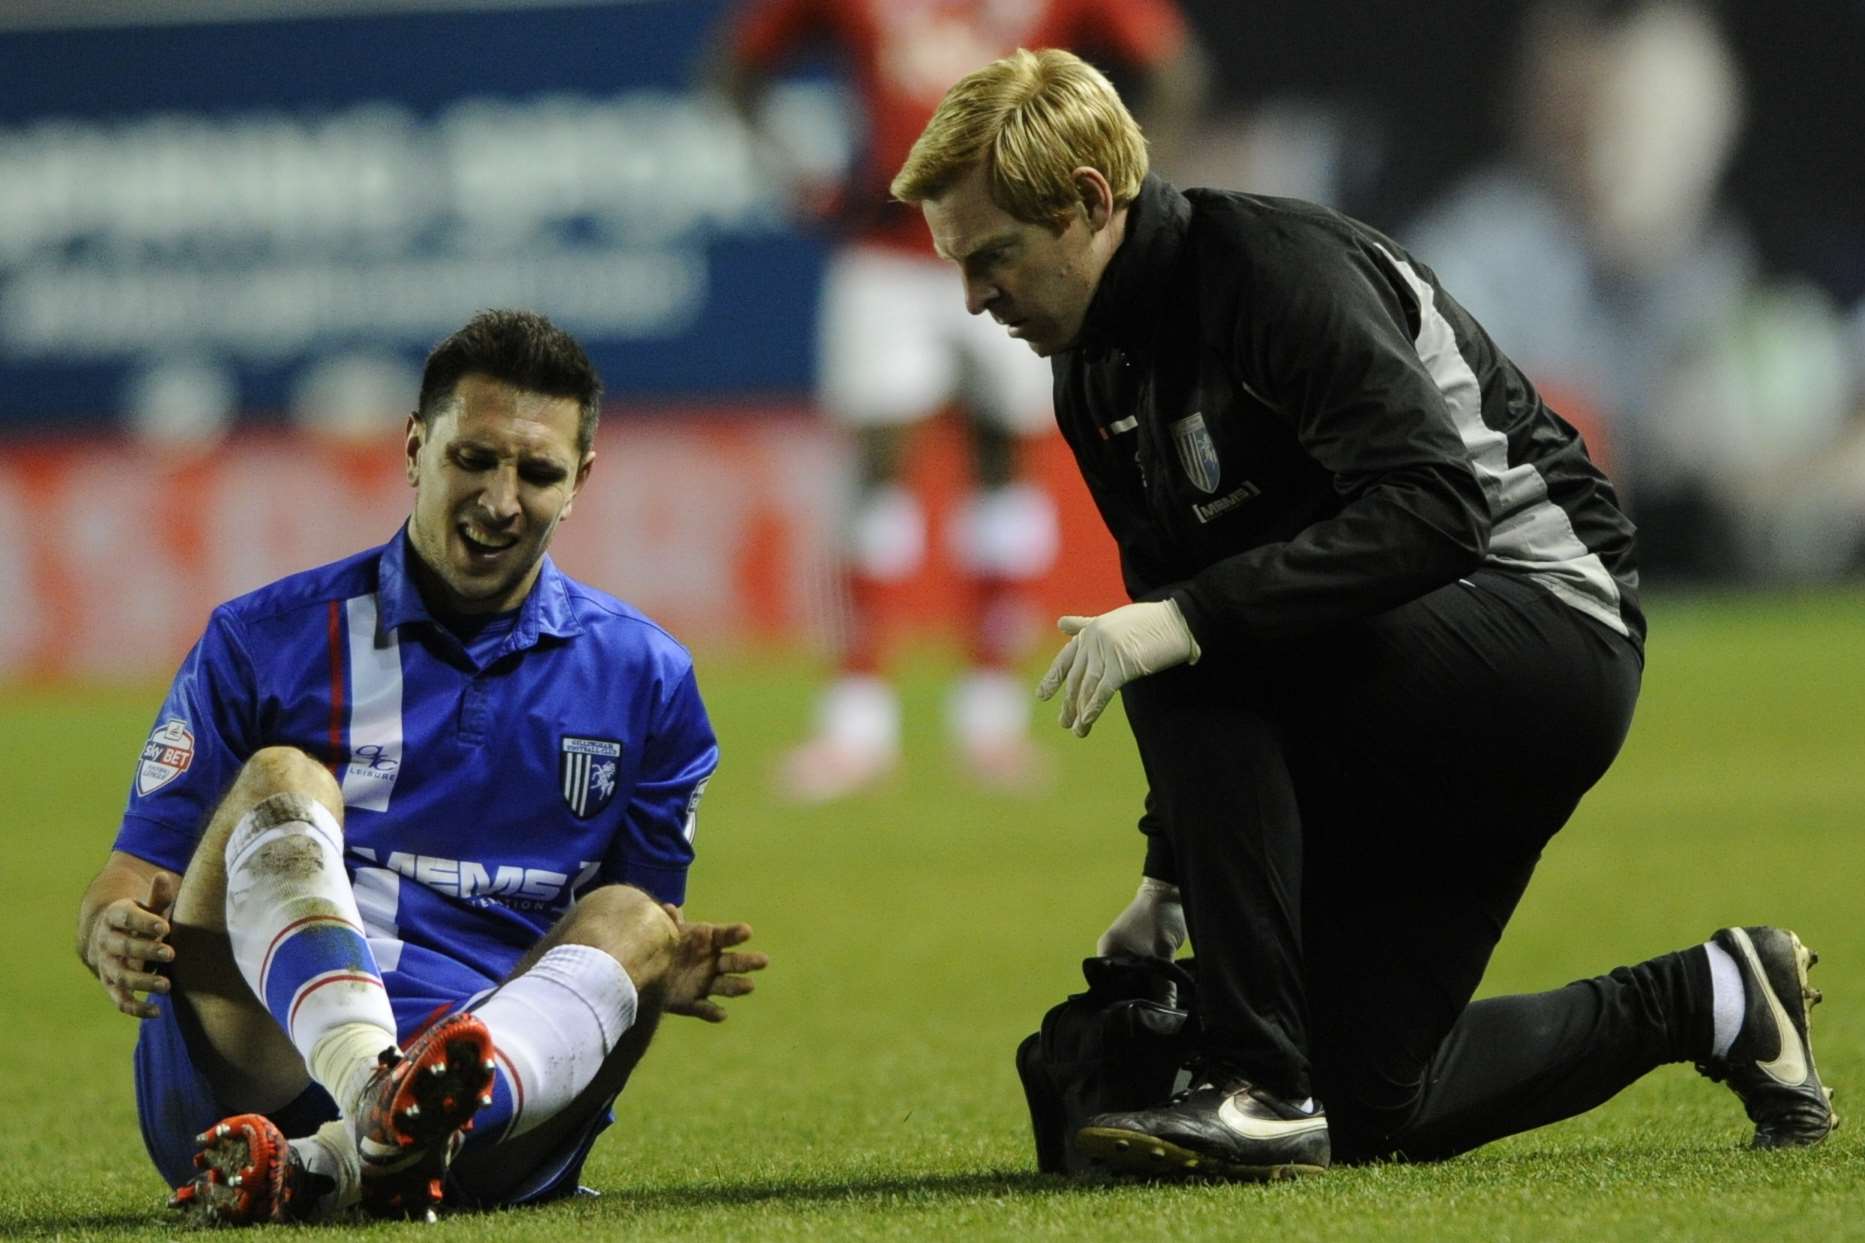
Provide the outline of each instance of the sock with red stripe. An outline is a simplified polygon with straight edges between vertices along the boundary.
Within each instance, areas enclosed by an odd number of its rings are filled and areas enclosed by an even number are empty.
[[[396,1043],[393,1013],[342,862],[342,830],[332,812],[310,796],[287,792],[259,801],[237,824],[226,846],[227,924],[234,959],[246,981],[302,1055],[312,1078],[331,1093],[346,1117],[350,1116],[381,1052]]]
[[[496,1142],[527,1133],[561,1112],[583,1093],[635,1023],[640,1003],[634,983],[617,960],[599,948],[577,944],[561,944],[547,951],[534,966],[468,1007],[484,1021],[494,1040],[497,1071],[493,1102],[475,1114],[475,1130],[468,1143]]]

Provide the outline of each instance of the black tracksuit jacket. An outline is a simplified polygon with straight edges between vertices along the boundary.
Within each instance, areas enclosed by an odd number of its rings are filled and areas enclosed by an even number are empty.
[[[1127,218],[1127,235],[1101,278],[1076,345],[1053,358],[1057,420],[1120,551],[1126,588],[1135,599],[1175,598],[1204,651],[1236,641],[1296,636],[1390,608],[1485,568],[1527,578],[1643,650],[1632,526],[1578,437],[1426,268],[1372,228],[1312,203],[1210,190],[1180,191],[1149,175]]]

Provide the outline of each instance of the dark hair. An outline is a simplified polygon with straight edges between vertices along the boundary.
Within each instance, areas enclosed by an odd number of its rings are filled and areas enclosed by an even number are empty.
[[[442,406],[451,398],[460,379],[470,373],[482,374],[527,392],[575,399],[579,405],[578,454],[589,451],[600,415],[601,380],[583,349],[572,337],[538,312],[495,309],[478,311],[466,325],[438,344],[426,359],[417,412],[424,425],[430,425]]]

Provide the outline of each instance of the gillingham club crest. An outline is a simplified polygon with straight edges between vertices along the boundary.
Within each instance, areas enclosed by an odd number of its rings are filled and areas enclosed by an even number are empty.
[[[1206,495],[1217,491],[1221,476],[1221,467],[1216,450],[1200,411],[1189,416],[1172,423],[1170,429],[1180,462],[1190,482]]]
[[[609,805],[617,788],[622,747],[618,740],[563,736],[560,750],[560,787],[564,801],[575,816],[586,819],[596,815]]]

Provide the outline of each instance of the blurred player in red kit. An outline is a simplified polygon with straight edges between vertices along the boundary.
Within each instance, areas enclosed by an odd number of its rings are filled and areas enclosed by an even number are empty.
[[[793,178],[792,197],[800,213],[833,221],[842,239],[826,273],[818,326],[817,395],[821,411],[853,437],[857,472],[838,550],[853,617],[836,676],[820,700],[815,736],[786,756],[778,776],[783,792],[799,801],[823,801],[855,792],[886,776],[898,760],[901,733],[898,695],[883,675],[877,618],[889,588],[916,574],[926,555],[929,525],[920,500],[901,481],[912,427],[952,404],[962,410],[973,460],[973,487],[943,533],[952,556],[971,582],[968,670],[947,699],[948,726],[967,770],[986,786],[1015,791],[1041,785],[1042,768],[1027,736],[1028,692],[1008,668],[1024,639],[1025,591],[1051,567],[1057,544],[1055,505],[1045,491],[1019,478],[1020,444],[1052,426],[1049,368],[989,322],[966,314],[916,212],[888,200],[887,178],[900,164],[947,88],[976,65],[1022,47],[1064,46],[1130,77],[1149,131],[1167,151],[1186,132],[1204,93],[1203,60],[1172,0],[752,0],[732,13],[712,69],[717,87],[756,126],[764,89],[794,53],[825,44],[839,53],[861,102],[864,150],[846,183],[830,188]]]

